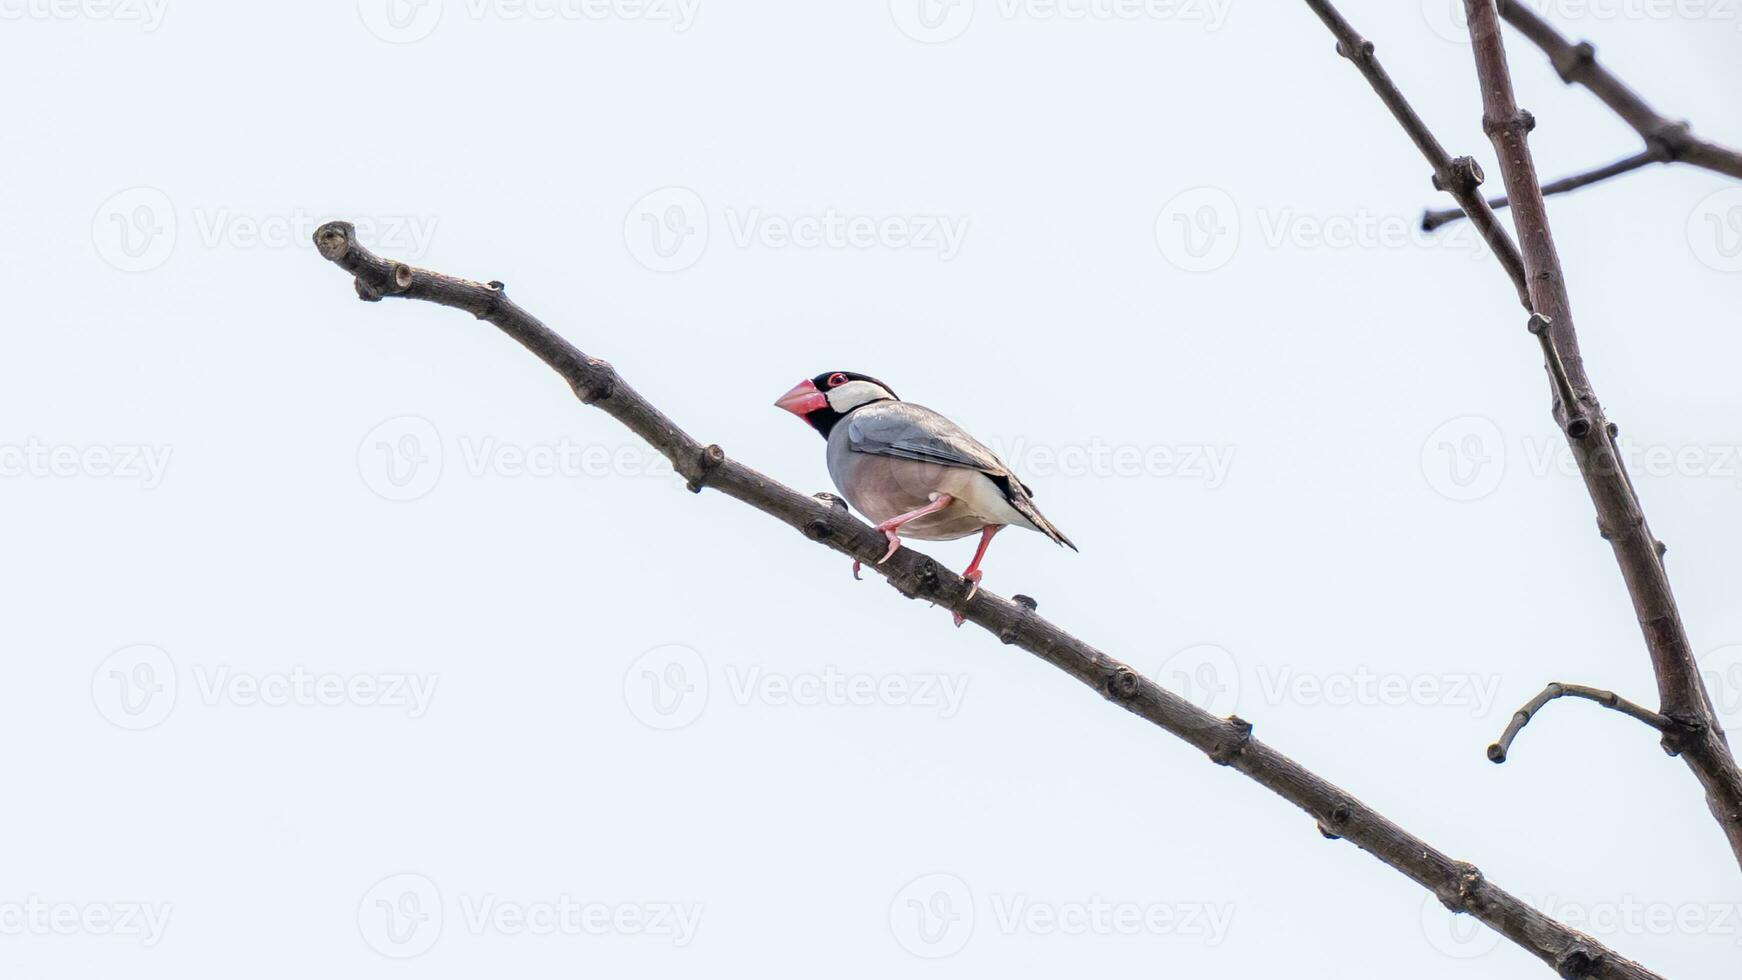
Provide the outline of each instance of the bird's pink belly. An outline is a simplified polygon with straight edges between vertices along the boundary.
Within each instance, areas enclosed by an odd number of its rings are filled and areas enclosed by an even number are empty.
[[[880,523],[927,506],[940,493],[959,492],[964,480],[977,474],[960,468],[869,455],[854,460],[851,484],[855,489],[847,501],[872,521]],[[942,510],[904,524],[899,531],[902,536],[923,540],[952,540],[979,532],[988,521],[957,500]]]

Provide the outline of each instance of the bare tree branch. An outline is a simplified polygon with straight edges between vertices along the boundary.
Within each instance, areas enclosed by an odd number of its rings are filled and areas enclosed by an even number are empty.
[[[1494,0],[1464,0],[1484,107],[1484,124],[1498,156],[1529,281],[1533,310],[1547,321],[1539,326],[1547,351],[1559,359],[1563,378],[1557,378],[1554,412],[1566,434],[1597,512],[1600,532],[1609,541],[1622,572],[1653,663],[1660,696],[1660,714],[1668,721],[1661,742],[1670,754],[1680,754],[1705,789],[1708,805],[1738,858],[1742,862],[1742,778],[1702,680],[1662,563],[1663,547],[1650,530],[1615,443],[1616,426],[1606,420],[1580,357],[1570,302],[1527,139],[1535,120],[1516,105]]]
[[[1625,159],[1542,186],[1544,196],[1564,193],[1657,163],[1686,163],[1732,177],[1742,178],[1742,152],[1696,137],[1687,123],[1670,120],[1657,112],[1596,60],[1594,47],[1587,42],[1572,43],[1524,3],[1513,0],[1499,0],[1499,13],[1512,25],[1546,53],[1556,71],[1567,84],[1582,84],[1626,121],[1646,143],[1646,150]],[[1462,210],[1426,210],[1421,227],[1428,232],[1463,217]],[[1508,199],[1500,196],[1487,202],[1495,209],[1507,207]]]
[[[1523,306],[1530,308],[1523,263],[1517,247],[1478,192],[1485,176],[1474,158],[1467,156],[1452,158],[1403,95],[1375,56],[1375,46],[1357,32],[1327,0],[1306,0],[1308,4],[1337,38],[1337,52],[1357,67],[1433,168],[1433,184],[1436,189],[1449,192],[1469,215],[1493,253],[1513,280]]]
[[[1654,146],[1638,154],[1582,173],[1562,178],[1543,185],[1542,190],[1545,197],[1572,191],[1657,163],[1668,162],[1667,150],[1660,146]],[[1429,231],[1464,218],[1465,214],[1461,208],[1424,211],[1422,230]],[[1508,207],[1510,199],[1502,195],[1488,199],[1488,204],[1496,210]]]
[[[1670,120],[1662,116],[1596,60],[1594,47],[1587,42],[1571,43],[1544,19],[1519,0],[1500,0],[1499,11],[1505,20],[1545,52],[1559,75],[1566,83],[1583,85],[1619,115],[1651,146],[1661,147],[1670,161],[1684,162],[1735,178],[1742,178],[1742,152],[1695,137],[1687,123]]]
[[[1450,909],[1472,915],[1567,976],[1647,980],[1658,975],[1548,917],[1486,879],[1474,865],[1456,861],[1403,830],[1354,797],[1253,737],[1251,725],[1238,718],[1219,719],[1037,615],[1032,601],[1017,603],[980,588],[970,599],[969,583],[928,557],[904,546],[887,563],[877,564],[887,545],[884,536],[835,505],[797,492],[695,440],[624,382],[609,363],[584,354],[510,300],[503,284],[472,282],[382,259],[360,245],[349,222],[331,222],[315,231],[319,253],[353,275],[358,296],[368,301],[398,296],[461,309],[500,328],[555,370],[583,402],[600,407],[664,455],[695,491],[713,488],[774,517],[818,543],[863,561],[908,597],[935,602],[1061,669],[1113,702],[1203,751],[1215,762],[1241,772],[1310,815],[1327,837],[1346,839],[1429,890]]]
[[[1673,725],[1670,721],[1657,713],[1620,697],[1613,692],[1580,685],[1551,682],[1545,689],[1514,714],[1500,739],[1487,748],[1487,757],[1496,764],[1506,762],[1512,744],[1517,735],[1548,702],[1563,697],[1575,697],[1593,701],[1641,721],[1660,732],[1668,731]]]

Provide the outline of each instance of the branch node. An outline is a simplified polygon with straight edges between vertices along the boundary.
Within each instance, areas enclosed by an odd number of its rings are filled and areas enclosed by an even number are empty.
[[[1024,610],[1018,619],[1008,624],[999,631],[997,636],[1000,641],[1007,645],[1015,643],[1020,633],[1020,628],[1030,616],[1038,607],[1037,601],[1027,595],[1017,594],[1011,597],[1013,603]]]
[[[1576,83],[1579,75],[1585,67],[1595,62],[1596,51],[1593,45],[1584,40],[1564,50],[1560,55],[1551,57],[1551,64],[1565,84],[1571,85]]]
[[[593,361],[595,367],[602,366],[603,372],[595,372],[598,376],[578,380],[572,387],[577,398],[584,403],[590,405],[610,398],[616,393],[617,381],[614,370],[609,365],[599,361]]]
[[[1348,804],[1340,802],[1331,808],[1326,818],[1317,822],[1317,828],[1323,837],[1330,840],[1342,839],[1343,835],[1340,831],[1346,828],[1352,817],[1352,810]]]
[[[1470,911],[1469,904],[1477,888],[1484,880],[1484,876],[1478,867],[1468,862],[1458,861],[1453,864],[1454,878],[1449,887],[1444,893],[1436,892],[1436,896],[1447,909],[1455,913],[1464,914]]]
[[[1491,137],[1498,133],[1505,133],[1521,136],[1534,130],[1536,123],[1534,116],[1526,110],[1518,108],[1510,118],[1498,119],[1484,114],[1482,126],[1485,133]]]
[[[1433,185],[1436,190],[1451,192],[1457,194],[1472,194],[1485,182],[1485,174],[1477,161],[1472,156],[1461,156],[1451,160],[1444,175],[1437,173],[1433,176]],[[1424,230],[1433,230],[1427,225],[1424,217]]]
[[[940,575],[940,567],[930,556],[924,556],[919,569],[919,576],[923,585],[928,589],[935,588],[939,581]]]
[[[1363,38],[1357,41],[1353,52],[1343,40],[1339,40],[1336,45],[1336,50],[1339,55],[1352,61],[1359,63],[1370,62],[1374,57],[1376,50],[1374,43]]]
[[[1218,742],[1209,754],[1210,759],[1218,765],[1227,766],[1237,757],[1243,753],[1250,744],[1253,725],[1237,716],[1229,716],[1227,720],[1232,740],[1225,742]]]
[[[844,516],[849,513],[847,504],[845,500],[831,493],[821,492],[813,495],[818,500],[828,506],[833,513]]]
[[[1141,680],[1135,671],[1127,666],[1121,665],[1109,674],[1106,681],[1106,696],[1111,700],[1125,700],[1135,695],[1141,686]]]
[[[1707,726],[1703,719],[1691,715],[1678,713],[1663,716],[1664,725],[1660,743],[1666,754],[1672,757],[1679,756],[1705,737]]]
[[[716,444],[712,444],[697,452],[694,475],[686,474],[686,487],[693,493],[700,493],[706,485],[707,477],[725,461],[726,456],[722,448]]]
[[[1560,975],[1568,980],[1576,980],[1597,975],[1597,966],[1602,958],[1579,944],[1571,947],[1557,959],[1556,968]]]
[[[1666,122],[1661,126],[1642,134],[1648,149],[1653,156],[1664,162],[1675,162],[1684,158],[1690,145],[1694,141],[1690,123],[1685,121]]]
[[[829,523],[820,517],[805,523],[804,532],[807,537],[817,541],[823,541],[831,537],[831,529]]]
[[[506,296],[506,287],[504,283],[494,280],[486,284],[490,292],[487,302],[474,314],[477,319],[488,322],[492,322],[493,318],[497,315]]]

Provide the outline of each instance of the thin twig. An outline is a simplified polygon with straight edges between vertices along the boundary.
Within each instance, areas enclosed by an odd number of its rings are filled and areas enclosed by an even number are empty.
[[[1742,778],[1706,691],[1662,562],[1662,546],[1650,530],[1615,443],[1616,428],[1607,421],[1583,365],[1564,278],[1527,138],[1535,120],[1516,105],[1495,0],[1464,0],[1484,109],[1483,123],[1498,157],[1529,279],[1533,310],[1549,320],[1544,334],[1558,355],[1573,397],[1570,403],[1557,392],[1555,414],[1567,435],[1597,513],[1600,532],[1610,542],[1627,587],[1651,657],[1660,695],[1659,713],[1670,722],[1661,741],[1667,752],[1681,755],[1704,788],[1710,808],[1738,860],[1742,862]],[[1581,416],[1589,423],[1576,429],[1568,424]]]
[[[908,597],[936,603],[1067,672],[1113,702],[1205,752],[1213,762],[1236,769],[1309,814],[1327,837],[1346,839],[1429,890],[1451,910],[1469,913],[1568,976],[1646,980],[1659,976],[1556,921],[1486,879],[1473,865],[1453,860],[1298,763],[1252,737],[1251,725],[1237,718],[1219,719],[1037,615],[1032,601],[1011,601],[981,588],[971,596],[968,582],[912,548],[901,548],[887,563],[877,563],[887,546],[884,536],[831,502],[804,495],[692,438],[627,384],[610,364],[582,353],[508,298],[503,284],[472,282],[381,259],[359,244],[349,222],[332,222],[315,231],[319,253],[354,276],[356,292],[367,301],[397,296],[462,309],[498,327],[558,372],[580,399],[610,414],[665,456],[695,491],[713,488],[782,521],[814,541],[858,559]]]
[[[1337,39],[1337,51],[1357,67],[1433,168],[1434,188],[1450,193],[1470,217],[1496,257],[1512,278],[1522,305],[1530,309],[1523,262],[1518,249],[1478,190],[1485,178],[1482,170],[1472,156],[1452,158],[1403,95],[1375,56],[1375,46],[1359,34],[1328,0],[1305,0]]]
[[[1660,146],[1671,162],[1683,162],[1735,178],[1742,178],[1742,152],[1696,137],[1685,122],[1673,121],[1661,115],[1596,60],[1594,47],[1587,42],[1572,43],[1526,4],[1515,0],[1500,0],[1499,11],[1505,20],[1545,52],[1563,81],[1584,86],[1625,120],[1649,146]]]
[[[1544,51],[1565,83],[1583,85],[1623,118],[1643,139],[1647,147],[1641,153],[1590,171],[1557,180],[1541,187],[1547,197],[1594,184],[1656,163],[1683,162],[1732,177],[1742,178],[1742,152],[1696,137],[1686,123],[1673,121],[1658,113],[1596,60],[1594,47],[1587,42],[1572,43],[1526,4],[1510,0],[1499,0],[1500,15]],[[1464,217],[1462,210],[1426,210],[1421,227],[1428,232]],[[1497,210],[1509,206],[1507,197],[1490,198],[1489,205]]]
[[[1540,314],[1532,314],[1528,322],[1528,331],[1538,338],[1544,358],[1545,367],[1554,385],[1568,437],[1573,440],[1583,440],[1589,433],[1592,425],[1583,413],[1553,336],[1552,321]]]
[[[1506,762],[1512,744],[1517,735],[1548,702],[1563,697],[1583,698],[1620,712],[1645,723],[1660,732],[1670,731],[1674,724],[1657,713],[1618,696],[1613,692],[1580,685],[1553,682],[1514,714],[1500,739],[1487,748],[1487,757],[1496,764]]]
[[[1668,162],[1667,151],[1657,145],[1633,156],[1582,173],[1561,178],[1544,185],[1542,191],[1545,197],[1564,193],[1597,183],[1657,163]],[[1460,208],[1424,211],[1422,226],[1423,231],[1432,231],[1442,226],[1464,218],[1466,213]],[[1510,199],[1502,195],[1487,199],[1489,206],[1497,210],[1508,207]]]

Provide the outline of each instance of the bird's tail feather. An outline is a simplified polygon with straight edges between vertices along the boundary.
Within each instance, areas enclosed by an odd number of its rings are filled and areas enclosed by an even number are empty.
[[[1039,511],[1025,493],[1012,494],[1012,502],[1016,509],[1042,532],[1059,545],[1068,547],[1074,551],[1080,550],[1064,534],[1043,515]]]

